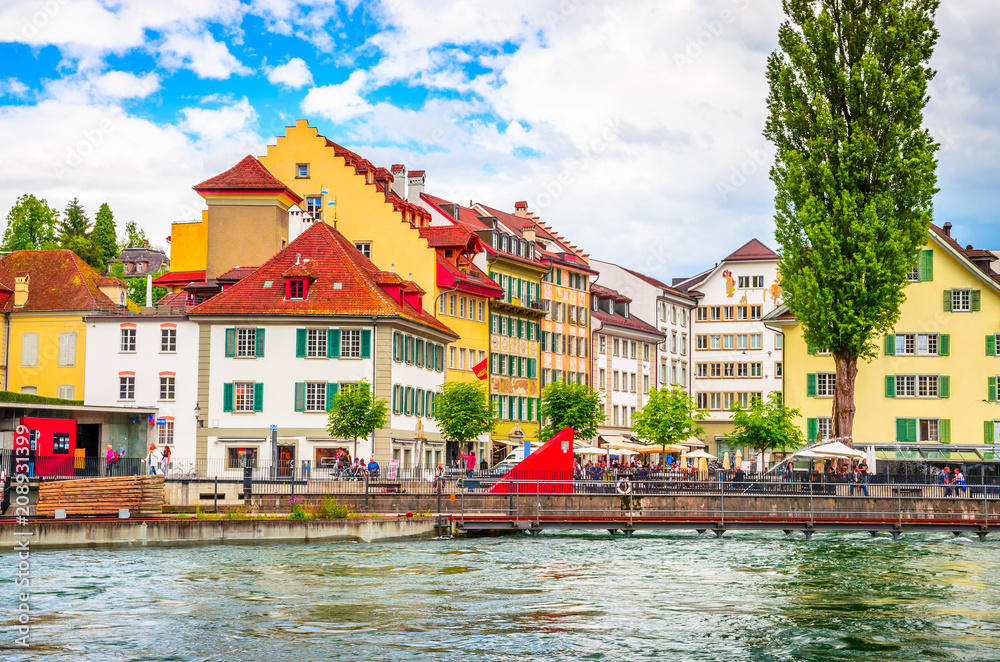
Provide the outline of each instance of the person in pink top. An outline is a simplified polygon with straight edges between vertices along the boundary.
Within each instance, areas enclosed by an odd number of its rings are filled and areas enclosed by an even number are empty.
[[[466,471],[467,475],[471,476],[475,468],[476,458],[474,452],[470,452],[467,456],[464,452],[461,456],[463,460],[466,464]]]

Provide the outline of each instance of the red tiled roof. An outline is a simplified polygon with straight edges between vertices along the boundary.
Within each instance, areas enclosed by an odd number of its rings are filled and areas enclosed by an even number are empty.
[[[746,261],[769,260],[777,260],[779,257],[776,253],[761,242],[755,238],[749,241],[724,259],[724,261]]]
[[[429,248],[442,248],[477,249],[480,243],[477,236],[461,225],[450,225],[446,226],[427,226],[419,229],[420,235],[428,241]],[[470,241],[475,242],[470,248]]]
[[[227,289],[194,308],[189,315],[276,315],[397,316],[429,326],[440,332],[456,336],[448,327],[424,311],[397,302],[379,286],[376,279],[386,276],[356,249],[352,242],[324,222],[313,225],[254,272]],[[300,259],[309,258],[308,269],[315,281],[310,284],[306,300],[286,300],[282,274],[286,273]],[[400,280],[407,287],[413,287],[412,283]]]
[[[462,272],[455,264],[438,254],[437,261],[437,286],[444,290],[454,290],[487,298],[498,298],[503,296],[504,291],[502,287],[474,265],[470,265],[468,272]]]
[[[253,266],[237,266],[218,276],[217,280],[222,281],[222,280],[229,281],[238,281],[254,272],[259,267]]]
[[[591,317],[600,321],[606,326],[615,326],[628,329],[645,332],[659,336],[664,335],[659,330],[631,314],[627,318],[617,314],[611,314],[603,310],[592,311],[591,310]]]
[[[109,284],[99,273],[70,250],[16,251],[0,260],[0,285],[12,292],[15,288],[15,275],[25,273],[29,276],[28,297],[24,307],[14,308],[14,297],[10,296],[4,303],[3,311],[97,311],[116,312],[121,309],[99,289],[100,284]]]
[[[425,171],[423,170],[412,170],[409,172],[409,176],[423,176],[425,175]]]
[[[235,189],[246,189],[250,190],[259,189],[269,190],[280,189],[287,189],[285,184],[272,175],[254,156],[248,155],[232,168],[193,187],[196,190]]]
[[[458,224],[464,227],[471,232],[476,232],[490,228],[479,219],[479,215],[475,210],[461,205],[457,205],[459,210]],[[456,204],[442,198],[425,193],[421,193],[421,197],[437,209],[442,214],[455,221],[452,217],[441,208],[444,205]]]
[[[952,237],[946,234],[944,230],[933,223],[929,223],[929,228],[938,238],[946,243],[959,253],[964,255],[971,261],[975,258],[980,258],[989,256],[993,257],[992,252],[981,249],[974,249],[964,248]],[[1000,284],[1000,274],[994,273],[990,264],[984,264],[981,262],[972,262],[986,275],[996,282]]]
[[[206,274],[205,270],[199,271],[189,271],[169,272],[158,277],[153,280],[153,284],[157,286],[186,285],[193,282],[204,282]]]
[[[591,284],[591,294],[604,298],[609,298],[615,301],[622,302],[630,302],[633,300],[613,289],[596,284]]]
[[[168,293],[156,302],[157,311],[169,309],[183,309],[187,307],[187,293],[183,291]]]

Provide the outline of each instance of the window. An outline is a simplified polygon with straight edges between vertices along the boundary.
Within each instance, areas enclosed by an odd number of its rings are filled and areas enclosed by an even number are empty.
[[[76,332],[59,333],[59,348],[58,365],[61,367],[75,366],[76,350],[76,340],[77,336]]]
[[[121,328],[121,341],[120,352],[136,352],[136,328],[132,327],[133,328]]]
[[[37,386],[22,386],[20,392],[24,394],[33,395],[37,395]]]
[[[736,376],[741,378],[745,378],[749,376],[749,364],[745,363],[737,363],[736,366]]]
[[[828,417],[821,417],[816,419],[818,436],[822,440],[829,440],[832,436],[832,418]]]
[[[710,321],[721,321],[721,306],[710,306]]]
[[[177,329],[173,328],[161,328],[161,347],[160,351],[166,353],[171,353],[176,352]]]
[[[710,344],[710,348],[714,350],[717,349],[722,349],[722,336],[717,334],[709,336]],[[731,342],[731,336],[729,336]]]
[[[633,393],[637,392],[636,391],[636,373],[631,373],[630,378],[630,391]]]
[[[734,372],[734,365],[736,364],[730,363],[724,363],[723,366],[723,376],[729,378],[734,377],[735,373]]]
[[[296,178],[309,178],[309,164],[296,164]]]
[[[939,379],[937,375],[919,375],[917,378],[917,395],[920,397],[938,397],[939,391],[938,387]]]
[[[322,198],[318,196],[311,196],[306,198],[306,207],[305,211],[311,216],[311,218],[318,221],[321,220],[322,210]]]
[[[21,358],[21,366],[30,367],[37,367],[38,363],[38,349],[39,333],[22,333]]]
[[[633,342],[630,343],[630,356],[632,359],[636,359],[637,355],[637,343],[633,341]],[[675,341],[676,339],[676,334],[675,336]]]
[[[175,398],[175,376],[161,376],[159,379],[159,399],[165,401],[173,401]]]
[[[619,372],[617,371],[613,371],[613,390],[618,392],[619,388]]]
[[[119,376],[119,400],[134,400],[135,394],[135,376]]]
[[[650,357],[650,345],[647,343],[643,343],[643,361],[649,361]]]
[[[234,411],[247,412],[251,412],[255,411],[254,405],[255,387],[255,382],[236,382],[234,385]]]
[[[327,358],[327,343],[328,333],[326,329],[306,329],[306,356],[313,358]]]
[[[725,334],[722,336],[723,342],[723,349],[733,349],[735,344],[735,338],[733,334]]]
[[[783,349],[783,334],[775,334],[775,350],[779,350]]]
[[[762,320],[762,306],[758,305],[750,306],[750,320]]]
[[[895,339],[895,353],[898,355],[911,355],[915,353],[916,338],[915,334],[896,334]]]
[[[366,257],[366,258],[371,259],[371,242],[356,242],[355,245],[356,249]]]
[[[649,375],[644,374],[643,377],[643,393],[648,393],[650,389],[649,388]]]
[[[696,378],[704,378],[708,377],[708,364],[704,363],[697,363],[696,366]]]
[[[748,318],[748,306],[741,305],[736,307],[736,319],[739,321],[746,321]]]
[[[750,334],[749,341],[750,339],[750,349],[762,349],[762,334]]]
[[[305,295],[305,283],[303,279],[290,279],[288,282],[288,299],[303,299]]]
[[[764,278],[761,274],[760,276],[752,276],[752,288],[764,288]]]
[[[467,300],[464,296],[459,298],[459,310],[458,317],[465,318],[466,314],[466,304]]]
[[[703,306],[699,306],[696,310],[696,321],[701,322],[708,321],[708,308]]]
[[[157,426],[157,437],[158,445],[163,446],[171,446],[174,442],[174,421],[170,420],[166,420],[164,424]]]
[[[710,393],[710,403],[709,408],[713,410],[722,410],[722,393]]]
[[[817,373],[816,376],[817,380],[816,391],[816,395],[822,397],[831,397],[834,395],[835,381],[835,373]]]
[[[75,387],[72,385],[60,385],[57,390],[57,397],[63,399],[67,399],[71,400],[74,399],[75,391]]]
[[[68,454],[70,449],[70,437],[69,433],[63,432],[55,432],[53,435],[53,454]]]
[[[256,329],[249,329],[241,328],[236,330],[236,337],[237,341],[236,352],[236,357],[252,357],[256,356]]]
[[[775,365],[775,377],[782,377],[783,375],[783,366],[782,362],[776,362]]]
[[[737,286],[740,288],[750,288],[750,277],[746,276],[738,276],[738,281]]]
[[[940,439],[940,423],[938,419],[919,419],[919,441],[924,442],[938,442]]]
[[[713,378],[718,378],[722,376],[722,363],[711,363],[710,366],[710,376]]]
[[[620,340],[616,338],[614,339],[613,340],[613,356],[619,356],[620,354]]]
[[[478,322],[485,322],[485,301],[481,300],[478,303]]]
[[[227,469],[240,469],[246,467],[256,467],[257,463],[258,447],[227,447]]]
[[[735,306],[724,306],[723,309],[723,319],[726,321],[733,321],[735,318]]]
[[[699,334],[696,337],[696,350],[704,350],[708,349],[708,336]]]
[[[736,334],[736,348],[743,350],[747,349],[748,345],[748,339],[747,334]]]
[[[706,393],[700,392],[696,394],[696,405],[698,409],[708,409],[708,394]]]
[[[895,391],[896,397],[914,397],[916,394],[916,377],[913,375],[895,375]]]
[[[954,312],[967,312],[972,310],[972,305],[971,297],[972,291],[968,289],[953,289],[951,292],[951,310]]]
[[[327,411],[327,384],[323,382],[307,382],[305,385],[305,411],[312,412],[323,412]]]
[[[920,282],[920,273],[918,264],[914,264],[910,271],[908,273],[906,277],[907,281],[912,282]]]
[[[939,351],[939,334],[917,334],[917,353],[920,355],[938,355]]]
[[[361,330],[341,330],[341,358],[361,358]]]
[[[457,296],[454,294],[450,294],[448,297],[448,314],[451,316],[455,316],[456,312]]]

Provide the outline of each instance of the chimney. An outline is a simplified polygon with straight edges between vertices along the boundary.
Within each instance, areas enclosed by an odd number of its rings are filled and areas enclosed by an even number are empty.
[[[534,243],[536,238],[536,226],[534,222],[529,221],[523,224],[522,229],[522,234],[525,240],[530,243]]]
[[[29,291],[29,284],[30,276],[26,271],[15,275],[14,307],[19,308],[23,307],[27,302]]]
[[[528,206],[526,201],[517,201],[514,206],[515,210],[515,215],[519,217],[528,217]]]
[[[408,192],[407,201],[414,204],[420,204],[419,197],[424,190],[425,180],[425,171],[421,170],[410,171],[407,178]]]
[[[953,226],[951,222],[949,221],[943,225],[943,229],[945,236],[949,237],[950,239],[951,235],[951,231]]]
[[[406,200],[405,187],[406,189],[406,167],[402,164],[393,164],[391,167],[391,173],[393,177],[392,190],[401,200]]]

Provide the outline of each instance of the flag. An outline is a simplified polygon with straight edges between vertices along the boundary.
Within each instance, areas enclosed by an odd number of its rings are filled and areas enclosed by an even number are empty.
[[[336,200],[331,200],[326,202],[327,206],[331,206],[336,205]]]
[[[488,375],[488,358],[484,358],[483,360],[474,366],[473,366],[472,370],[479,380],[485,380]]]
[[[325,188],[324,187],[321,191],[321,195],[327,195],[329,194],[329,190]]]

